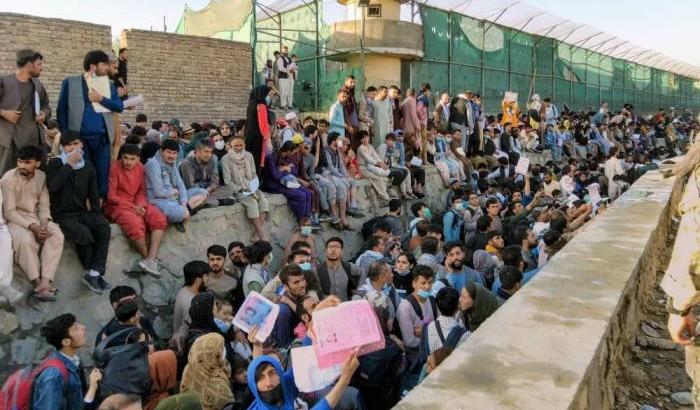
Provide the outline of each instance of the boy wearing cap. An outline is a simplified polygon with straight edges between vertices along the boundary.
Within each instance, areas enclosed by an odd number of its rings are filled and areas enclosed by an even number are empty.
[[[17,70],[12,74],[0,78],[0,175],[15,166],[16,155],[18,150],[23,147],[29,145],[40,147],[45,146],[43,125],[50,115],[51,111],[47,94],[42,82],[38,79],[43,69],[43,56],[38,52],[28,49],[18,50],[16,57]],[[40,107],[39,112],[34,112],[36,106]]]

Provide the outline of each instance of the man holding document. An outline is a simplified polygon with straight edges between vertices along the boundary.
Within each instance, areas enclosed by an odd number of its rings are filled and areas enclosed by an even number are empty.
[[[83,61],[84,75],[67,77],[62,83],[57,109],[57,120],[61,132],[74,131],[79,133],[84,149],[84,158],[92,162],[96,170],[100,196],[106,198],[110,164],[110,146],[115,140],[115,131],[113,113],[118,113],[123,111],[124,106],[118,95],[115,84],[110,81],[108,76],[109,62],[109,57],[104,51],[94,50],[87,53]]]

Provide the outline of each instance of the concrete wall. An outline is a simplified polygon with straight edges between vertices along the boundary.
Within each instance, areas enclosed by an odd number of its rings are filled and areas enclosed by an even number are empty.
[[[537,276],[504,305],[419,386],[395,407],[402,410],[417,409],[495,408],[516,409],[614,409],[614,393],[616,378],[629,347],[633,345],[640,310],[655,283],[655,276],[660,266],[658,255],[670,251],[668,241],[673,207],[683,189],[681,183],[663,179],[658,172],[646,174],[606,212],[599,216],[554,257]]]
[[[112,45],[111,36],[111,28],[107,26],[69,20],[45,18],[20,14],[8,13],[0,13],[0,75],[13,73],[16,68],[16,51],[25,48],[30,48],[41,53],[44,57],[44,70],[41,76],[41,80],[46,86],[53,110],[55,110],[61,83],[66,76],[83,73],[82,64],[86,52],[94,49],[111,50]]]
[[[137,112],[144,112],[149,116],[149,120],[177,118],[183,122],[212,121],[244,117],[252,79],[252,52],[249,44],[203,37],[138,30],[124,30],[121,37],[120,46],[129,48],[129,67],[128,78],[131,94],[144,94],[145,108],[125,113],[123,117],[130,121]]]

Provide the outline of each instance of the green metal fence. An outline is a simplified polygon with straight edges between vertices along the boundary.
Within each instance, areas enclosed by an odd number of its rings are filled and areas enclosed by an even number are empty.
[[[541,37],[448,11],[422,6],[420,11],[424,34],[425,56],[422,60],[407,63],[408,79],[404,78],[404,85],[418,86],[422,81],[428,81],[436,93],[446,91],[453,94],[469,90],[483,94],[486,112],[500,112],[500,104],[505,90],[518,92],[521,107],[532,93],[538,93],[542,98],[549,96],[560,106],[565,103],[574,110],[597,108],[602,101],[607,101],[615,110],[627,102],[632,103],[638,112],[649,113],[661,108],[693,108],[696,113],[700,105],[700,82],[689,78],[611,57],[560,42],[551,38]]]

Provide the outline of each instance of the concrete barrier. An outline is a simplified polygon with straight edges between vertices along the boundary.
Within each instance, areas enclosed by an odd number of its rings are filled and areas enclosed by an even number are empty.
[[[636,183],[603,214],[599,216],[556,255],[537,276],[508,301],[422,383],[397,405],[396,409],[605,409],[614,407],[614,392],[616,376],[626,349],[633,344],[639,310],[654,283],[659,260],[654,256],[666,251],[671,220],[671,207],[680,197],[682,186],[671,179],[664,180],[658,172],[649,172]]]

